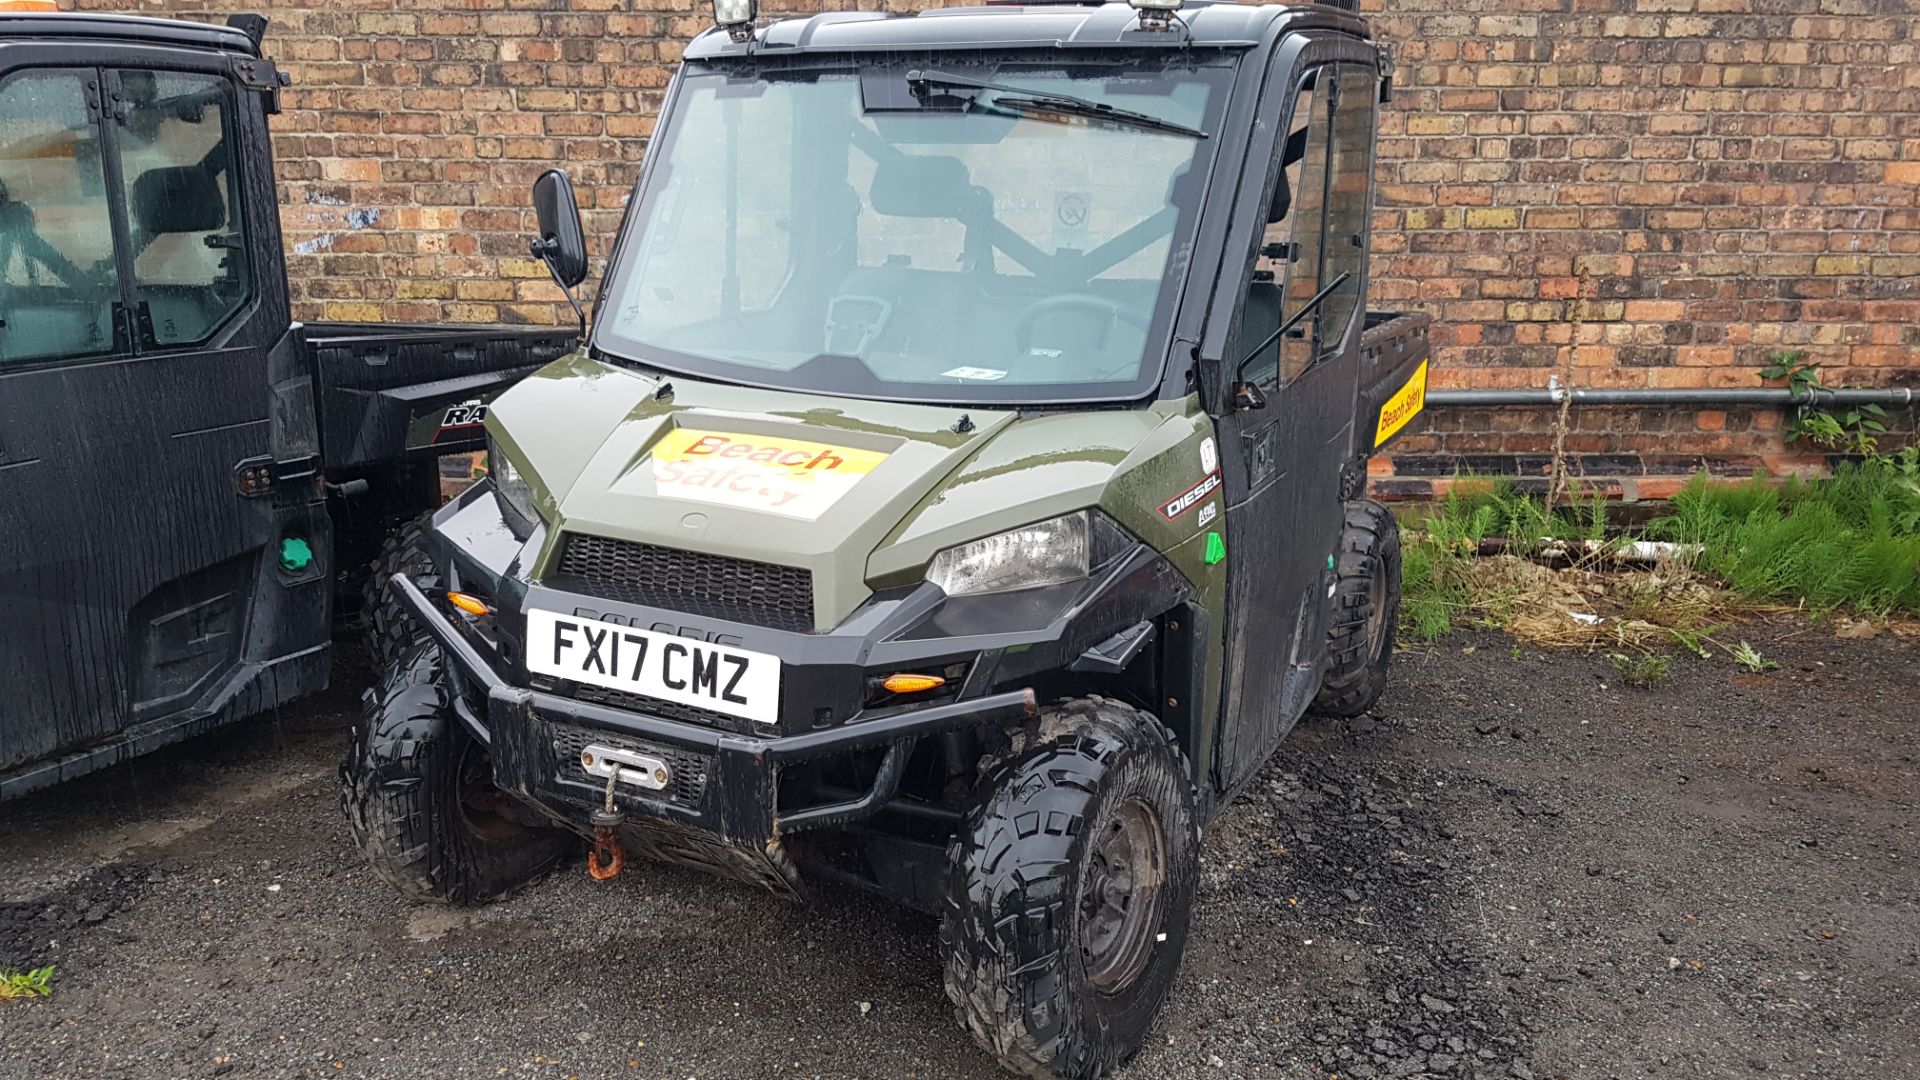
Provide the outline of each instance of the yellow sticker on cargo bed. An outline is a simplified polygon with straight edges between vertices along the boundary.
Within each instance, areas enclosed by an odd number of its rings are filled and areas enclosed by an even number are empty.
[[[1376,438],[1376,447],[1384,444],[1423,410],[1429,363],[1423,360],[1409,381],[1382,406],[1379,416]]]
[[[756,510],[804,520],[815,520],[888,456],[884,453],[798,439],[677,427],[662,438],[652,450],[652,472],[658,494],[677,499]]]

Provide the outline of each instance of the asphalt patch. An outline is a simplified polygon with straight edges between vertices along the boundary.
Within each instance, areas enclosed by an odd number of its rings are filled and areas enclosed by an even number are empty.
[[[67,885],[21,901],[0,903],[0,970],[29,970],[51,962],[52,942],[73,938],[133,908],[140,897],[163,877],[161,872],[143,864],[122,862],[88,871]]]
[[[1209,1060],[1255,1060],[1297,1076],[1302,1066],[1345,1077],[1443,1077],[1465,1080],[1518,1077],[1531,1074],[1528,1021],[1536,1004],[1503,984],[1492,956],[1474,942],[1472,914],[1459,900],[1471,891],[1455,854],[1456,838],[1445,824],[1449,792],[1468,786],[1441,771],[1374,759],[1350,745],[1339,759],[1291,748],[1233,808],[1218,848],[1239,858],[1209,867],[1207,903],[1214,932],[1230,927],[1227,947],[1241,965],[1290,973],[1299,984],[1301,1012],[1252,1021],[1266,992],[1257,983],[1224,995],[1218,1044]],[[1355,734],[1341,727],[1298,735],[1302,747],[1351,740]],[[1362,735],[1379,727],[1368,720]]]

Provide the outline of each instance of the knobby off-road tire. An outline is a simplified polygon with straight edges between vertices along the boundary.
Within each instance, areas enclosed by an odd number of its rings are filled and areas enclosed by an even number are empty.
[[[1385,690],[1396,632],[1401,590],[1401,551],[1397,522],[1387,507],[1367,498],[1347,503],[1338,560],[1328,640],[1329,666],[1311,711],[1325,717],[1354,717],[1367,712]]]
[[[371,662],[377,670],[395,662],[412,646],[428,640],[423,628],[387,591],[387,585],[393,574],[403,572],[429,597],[444,589],[443,579],[426,549],[426,535],[432,515],[429,513],[406,523],[384,541],[380,557],[373,562],[364,584],[361,614],[363,637]]]
[[[1113,700],[1074,699],[1043,710],[1023,749],[991,769],[949,852],[949,873],[941,937],[946,956],[945,986],[963,1027],[1007,1068],[1036,1077],[1082,1080],[1103,1076],[1140,1048],[1174,980],[1186,943],[1197,878],[1199,838],[1194,792],[1184,756],[1168,731],[1154,717]]]
[[[342,798],[352,838],[378,876],[412,900],[464,904],[486,902],[539,877],[580,846],[579,840],[564,830],[531,826],[506,795],[493,786],[485,747],[473,738],[449,706],[452,692],[440,650],[431,643],[413,646],[385,670],[381,685],[366,692],[362,720],[356,725],[342,770]]]

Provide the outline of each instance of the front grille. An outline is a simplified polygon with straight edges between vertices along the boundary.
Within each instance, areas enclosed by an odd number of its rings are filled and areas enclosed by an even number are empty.
[[[745,733],[751,730],[751,722],[743,718],[699,707],[671,702],[656,698],[583,684],[570,684],[575,699],[605,706],[704,726],[736,733]]]
[[[604,778],[588,773],[580,761],[582,751],[589,745],[599,745],[651,756],[666,762],[672,778],[665,789],[647,792],[647,797],[660,798],[678,805],[697,806],[707,781],[709,758],[701,753],[665,746],[605,731],[564,724],[552,726],[552,746],[558,758],[559,779],[603,789],[606,782]],[[616,789],[623,794],[631,794],[633,789],[622,785]]]
[[[813,629],[813,581],[808,570],[573,533],[566,538],[556,577],[547,583],[558,588],[572,588],[603,598],[788,630]]]

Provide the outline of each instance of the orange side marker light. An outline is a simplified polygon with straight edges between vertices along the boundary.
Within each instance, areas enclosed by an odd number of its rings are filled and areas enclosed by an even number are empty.
[[[446,595],[447,599],[453,606],[470,615],[480,617],[492,614],[492,610],[488,604],[476,597],[465,593],[449,591]]]
[[[901,673],[886,677],[882,683],[883,688],[892,693],[902,694],[923,692],[941,687],[946,681],[943,677],[928,675]]]

